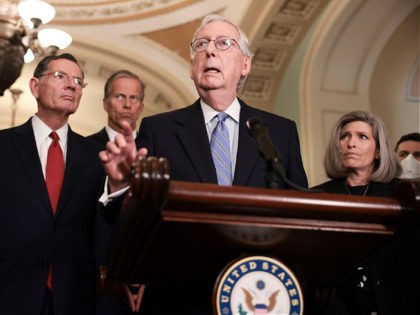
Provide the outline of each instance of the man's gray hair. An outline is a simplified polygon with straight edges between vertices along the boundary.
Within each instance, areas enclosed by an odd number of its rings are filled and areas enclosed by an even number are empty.
[[[250,49],[248,39],[246,35],[240,28],[230,21],[218,15],[214,14],[211,14],[204,17],[199,28],[195,32],[192,39],[191,44],[196,38],[197,34],[201,31],[203,27],[212,22],[217,21],[222,21],[231,24],[237,31],[239,35],[238,45],[240,50],[244,56],[248,56],[252,59],[252,53]],[[247,76],[242,76],[238,82],[237,91],[241,91],[245,83]],[[191,61],[194,57],[194,52],[190,44],[190,55]]]

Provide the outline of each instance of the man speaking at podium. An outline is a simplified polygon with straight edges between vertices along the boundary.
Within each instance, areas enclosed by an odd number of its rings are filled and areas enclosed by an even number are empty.
[[[251,117],[259,117],[266,125],[275,146],[279,150],[286,177],[295,184],[306,187],[307,181],[300,153],[299,141],[295,123],[288,119],[250,107],[237,97],[237,93],[241,90],[251,69],[251,53],[246,35],[235,25],[216,15],[210,15],[204,18],[201,25],[194,35],[191,45],[191,56],[190,75],[195,85],[200,98],[190,106],[178,110],[143,118],[140,128],[139,135],[142,147],[146,147],[150,156],[166,157],[170,164],[171,179],[181,181],[215,183],[226,185],[236,185],[258,187],[265,187],[264,171],[266,163],[257,146],[247,130],[246,123]],[[222,137],[228,145],[223,156],[211,154],[214,141],[220,149],[224,146],[214,134],[219,125],[228,132]],[[219,163],[226,167],[222,176],[217,177]],[[277,188],[290,188],[281,178]],[[218,114],[223,112],[227,114],[219,123]]]
[[[139,131],[140,147],[147,148],[149,156],[166,157],[169,162],[171,180],[183,181],[259,187],[268,187],[266,172],[267,158],[260,153],[261,145],[250,134],[247,123],[252,117],[261,123],[259,129],[264,131],[266,139],[269,133],[273,138],[268,141],[271,150],[276,152],[281,163],[282,175],[274,174],[276,184],[269,187],[285,189],[296,186],[307,187],[307,180],[302,161],[296,124],[290,120],[249,106],[237,97],[237,93],[241,90],[251,69],[251,54],[246,35],[234,24],[216,15],[210,15],[205,17],[193,37],[191,48],[190,76],[194,82],[200,98],[190,106],[178,110],[143,118]],[[195,290],[199,278],[198,274],[193,283],[176,283],[174,287],[160,288],[147,285],[140,310],[142,314],[173,314],[194,315],[211,314],[210,296],[202,300],[191,298],[191,290]],[[126,143],[126,137],[117,136],[116,141],[107,146],[107,151],[101,152],[103,161],[127,151],[127,147],[134,148],[133,143]],[[123,134],[129,135],[131,131],[127,127]],[[183,286],[188,288],[187,292],[180,288]]]

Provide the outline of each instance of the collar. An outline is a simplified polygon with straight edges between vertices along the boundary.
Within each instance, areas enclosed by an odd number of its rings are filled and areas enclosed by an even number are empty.
[[[37,143],[41,143],[47,139],[49,139],[49,137],[50,133],[55,130],[51,130],[36,114],[32,118],[32,126],[34,131],[35,139]],[[54,131],[58,134],[61,147],[65,148],[67,145],[67,138],[69,127],[67,123],[60,128]]]
[[[237,98],[236,97],[230,106],[223,112],[227,113],[235,122],[239,123],[240,108],[241,108],[240,104]],[[200,103],[202,111],[204,116],[205,124],[208,124],[219,112],[215,110],[210,106],[205,103],[202,99],[200,99]]]
[[[119,132],[118,132],[109,126],[107,125],[106,124],[105,129],[106,131],[109,139],[111,140],[109,141],[114,141],[115,137]],[[135,130],[133,130],[133,138],[136,139],[137,135],[137,131]]]

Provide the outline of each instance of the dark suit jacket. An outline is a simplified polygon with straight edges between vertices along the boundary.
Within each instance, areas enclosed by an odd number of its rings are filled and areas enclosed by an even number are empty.
[[[95,223],[95,251],[96,261],[98,265],[106,265],[106,257],[107,253],[114,227],[107,222],[110,220],[105,220],[104,216],[99,216]],[[110,140],[106,131],[105,127],[99,131],[91,135],[87,136],[88,139],[92,140],[101,146],[101,149],[104,150],[108,141]],[[139,138],[137,137],[135,140],[137,147],[138,147]]]
[[[45,291],[49,262],[53,263],[53,290],[55,314],[64,315],[84,314],[91,315],[95,313],[96,272],[93,250],[93,229],[96,216],[98,195],[102,188],[104,175],[103,168],[97,156],[99,149],[83,137],[75,133],[69,127],[65,176],[55,217],[51,208],[30,119],[20,126],[0,131],[0,145],[2,152],[0,158],[0,313],[6,315],[39,314]]]
[[[91,135],[87,136],[87,138],[92,140],[100,144],[105,148],[108,141],[110,140],[106,131],[105,127],[95,133]],[[139,138],[138,136],[135,140],[137,148],[139,148]]]
[[[97,265],[107,265],[107,259],[114,229],[114,226],[108,223],[103,216],[99,216],[95,222],[95,236],[94,245],[96,261]],[[97,315],[106,315],[135,314],[130,312],[127,305],[116,299],[110,299],[99,294],[98,293],[97,302]],[[106,131],[105,127],[95,133],[86,137],[101,145],[102,149],[105,149],[107,142],[110,140]],[[138,136],[135,140],[138,149],[139,147],[139,139]]]
[[[420,280],[420,252],[418,248],[420,241],[420,222],[418,217],[407,225],[404,229],[400,229],[392,238],[369,255],[364,261],[351,271],[343,281],[338,284],[338,300],[333,301],[318,313],[310,313],[308,314],[337,315],[369,314],[373,311],[385,315],[415,314],[419,311],[420,291],[418,287]],[[367,195],[381,197],[391,197],[396,184],[402,180],[395,179],[387,183],[371,182]],[[331,180],[315,187],[331,193],[347,194],[344,184],[344,178]],[[363,287],[356,286],[362,279],[367,279]]]
[[[387,183],[370,182],[368,190],[365,196],[388,197],[392,196],[393,190],[395,186],[400,180],[399,179],[395,179]],[[345,187],[345,177],[340,179],[336,179],[330,180],[312,188],[322,190],[329,193],[348,194],[348,193]]]
[[[195,103],[185,108],[149,117],[144,117],[139,130],[140,146],[148,149],[149,155],[167,158],[169,162],[171,178],[175,180],[194,182],[217,183],[216,173],[211,153],[203,115],[198,99]],[[242,186],[265,187],[264,171],[265,167],[265,161],[256,144],[249,134],[245,122],[250,118],[256,116],[266,123],[270,135],[274,144],[278,148],[286,174],[289,180],[301,186],[307,187],[307,181],[301,158],[299,141],[295,123],[288,119],[250,107],[240,100],[241,108],[240,114],[238,151],[233,184]],[[280,181],[279,188],[288,188],[284,181]]]
[[[216,173],[210,149],[209,141],[199,100],[185,108],[149,117],[144,117],[139,130],[140,146],[148,149],[149,155],[168,158],[170,173],[173,180],[208,183],[217,183]],[[265,187],[264,171],[265,167],[265,161],[257,145],[248,132],[245,122],[250,118],[256,116],[266,123],[270,135],[281,156],[286,175],[293,182],[301,186],[307,187],[307,181],[301,158],[297,130],[294,122],[285,118],[252,108],[240,100],[241,109],[240,115],[237,158],[233,184],[242,186]],[[143,314],[148,315],[154,314],[191,315],[211,314],[211,294],[216,275],[213,280],[208,280],[209,276],[201,272],[196,272],[194,279],[185,279],[181,284],[170,280],[165,284],[159,284],[151,283],[147,285],[141,309]],[[177,248],[175,255],[181,256],[188,246],[181,246],[182,242]],[[279,187],[288,188],[284,181],[280,181]],[[188,235],[189,231],[187,227],[182,233]],[[170,269],[170,261],[166,265]]]
[[[87,136],[87,138],[95,141],[96,142],[100,144],[105,148],[107,143],[109,140],[108,134],[107,133],[105,127],[95,133],[91,135]]]

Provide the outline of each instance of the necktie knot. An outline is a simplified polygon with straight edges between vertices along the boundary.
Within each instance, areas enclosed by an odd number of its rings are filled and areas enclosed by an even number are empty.
[[[53,142],[58,142],[59,138],[58,134],[54,131],[52,131],[49,136],[51,139],[52,137]]]
[[[230,116],[224,112],[221,112],[216,115],[216,116],[219,122],[224,123],[225,121],[225,120]]]

